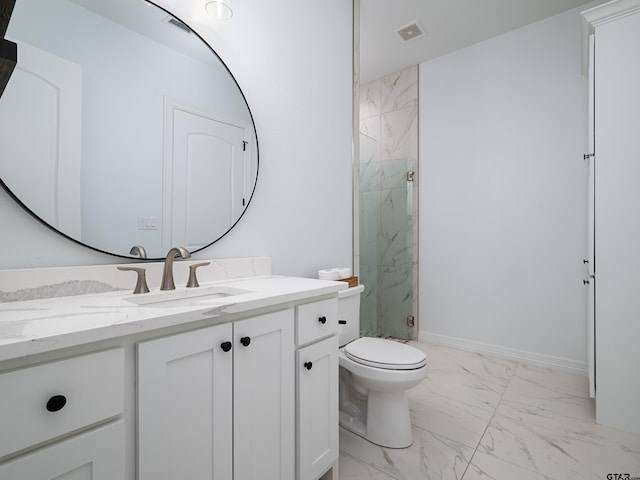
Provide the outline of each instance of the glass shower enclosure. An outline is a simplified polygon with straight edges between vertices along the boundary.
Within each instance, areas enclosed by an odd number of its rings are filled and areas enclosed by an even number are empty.
[[[366,336],[389,337],[407,340],[417,337],[417,191],[416,160],[411,158],[399,158],[379,161],[376,154],[376,139],[360,133],[359,190],[359,265],[360,281],[365,287],[361,301],[361,333]]]

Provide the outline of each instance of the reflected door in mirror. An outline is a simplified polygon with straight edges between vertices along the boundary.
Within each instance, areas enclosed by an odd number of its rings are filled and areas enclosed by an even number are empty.
[[[17,197],[30,199],[29,208],[49,224],[70,235],[81,237],[81,173],[80,168],[81,146],[81,82],[82,70],[79,65],[23,42],[20,46],[20,60],[13,74],[10,85],[0,99],[0,143],[2,150],[2,179]]]
[[[210,243],[212,238],[218,238],[224,235],[241,213],[246,202],[245,195],[248,189],[244,146],[247,132],[240,126],[216,120],[211,116],[180,107],[168,101],[167,116],[170,120],[167,130],[164,174],[165,224],[171,225],[171,229],[165,229],[164,250],[174,245],[183,245],[190,251],[198,250]]]

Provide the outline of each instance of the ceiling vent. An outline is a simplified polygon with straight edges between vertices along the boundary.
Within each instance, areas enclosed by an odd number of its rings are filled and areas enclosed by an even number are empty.
[[[417,20],[416,20],[396,30],[395,29],[395,33],[405,42],[419,38],[425,35],[424,29],[420,25]]]
[[[179,20],[174,17],[170,16],[169,16],[165,18],[166,22],[178,28],[179,28],[185,32],[190,34],[192,31],[188,26]]]

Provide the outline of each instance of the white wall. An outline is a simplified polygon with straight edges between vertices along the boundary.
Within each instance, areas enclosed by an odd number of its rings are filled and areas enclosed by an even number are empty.
[[[352,50],[352,2],[332,0],[320,4],[287,0],[268,2],[249,0],[234,3],[234,17],[230,22],[216,24],[204,15],[202,1],[164,0],[160,3],[197,30],[210,43],[233,73],[244,93],[254,116],[260,147],[260,170],[255,196],[245,215],[233,231],[220,241],[196,256],[202,258],[219,258],[262,255],[271,256],[275,273],[311,276],[320,268],[351,264],[352,249],[351,204]],[[0,222],[3,232],[0,268],[117,263],[119,259],[89,250],[54,234],[29,216],[2,191],[0,195]],[[209,30],[202,26],[202,21],[209,22]]]
[[[573,10],[420,65],[420,336],[497,346],[566,360],[579,368],[586,359],[586,293],[582,281],[585,272],[582,261],[586,254],[586,164],[582,159],[587,140],[587,79],[581,75],[581,20],[578,10]]]

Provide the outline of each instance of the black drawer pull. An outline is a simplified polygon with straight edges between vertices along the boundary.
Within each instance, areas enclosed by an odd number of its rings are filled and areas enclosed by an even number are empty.
[[[63,395],[54,395],[47,401],[46,406],[47,411],[52,412],[57,412],[61,410],[66,405],[67,401],[66,397]]]
[[[318,320],[320,323],[324,325],[325,324],[327,320],[325,316],[322,316],[318,318]]]
[[[242,337],[240,340],[241,344],[246,347],[250,344],[251,340],[251,338],[247,336],[246,337]]]
[[[221,348],[224,352],[228,352],[230,351],[232,347],[232,343],[229,341],[224,341],[226,342],[222,342],[220,346]]]
[[[311,370],[313,365],[312,362],[308,361],[310,362],[306,362],[305,361],[304,366],[307,370]]]
[[[347,323],[347,321],[345,320],[340,320],[337,322],[341,325],[346,325]]]

